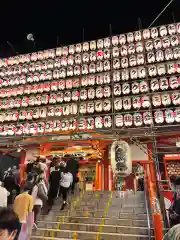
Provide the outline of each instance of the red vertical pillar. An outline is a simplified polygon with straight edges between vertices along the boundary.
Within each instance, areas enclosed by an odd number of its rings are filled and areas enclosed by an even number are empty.
[[[26,151],[22,150],[24,151],[21,151],[20,162],[19,166],[20,170],[20,181],[22,188],[24,183],[25,177],[25,165]]]
[[[110,178],[109,173],[109,157],[108,159],[109,154],[108,150],[108,146],[107,146],[105,151],[104,152],[104,190],[109,190],[109,176]]]

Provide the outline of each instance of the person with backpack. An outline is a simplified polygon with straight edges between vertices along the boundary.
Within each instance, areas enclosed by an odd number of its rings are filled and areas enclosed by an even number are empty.
[[[46,205],[46,203],[48,199],[47,195],[48,191],[46,185],[42,176],[39,176],[39,178],[37,178],[36,182],[32,190],[32,195],[34,202],[33,213],[34,211],[34,227],[37,228],[37,224],[38,216],[40,215],[41,211],[42,208],[45,203]]]

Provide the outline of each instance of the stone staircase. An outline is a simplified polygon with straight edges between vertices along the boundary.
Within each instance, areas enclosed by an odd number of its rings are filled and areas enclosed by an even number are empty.
[[[31,240],[44,239],[51,240],[52,239],[62,239],[99,240],[123,240],[148,239],[152,238],[153,231],[148,226],[147,216],[143,192],[137,192],[135,196],[133,193],[124,193],[124,196],[120,197],[118,192],[87,192],[71,198],[71,204],[68,204],[65,210],[60,211],[61,204],[59,199],[57,201],[51,212],[47,215],[41,215],[38,224],[38,229],[32,233]]]

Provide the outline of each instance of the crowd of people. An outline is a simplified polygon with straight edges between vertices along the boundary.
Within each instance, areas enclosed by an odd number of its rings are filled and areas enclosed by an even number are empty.
[[[79,167],[78,162],[72,157],[66,155],[64,159],[54,158],[48,167],[46,163],[46,160],[39,157],[34,161],[28,162],[26,169],[26,180],[24,183],[23,188],[20,179],[20,175],[18,176],[16,169],[10,169],[5,175],[3,179],[0,183],[0,239],[4,240],[9,239],[15,239],[13,240],[21,239],[21,232],[22,226],[26,224],[28,220],[31,222],[33,228],[37,229],[37,223],[39,216],[42,211],[45,215],[51,210],[54,203],[57,198],[62,197],[62,201],[61,210],[62,210],[66,207],[68,194],[74,194],[75,185],[78,180],[77,175]]]

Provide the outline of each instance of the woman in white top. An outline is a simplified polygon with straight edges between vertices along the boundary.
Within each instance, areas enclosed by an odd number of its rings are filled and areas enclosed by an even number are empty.
[[[36,184],[34,186],[32,192],[32,196],[34,200],[34,209],[33,207],[34,215],[34,223],[35,223],[34,225],[37,229],[37,223],[38,217],[40,213],[44,203],[46,202],[48,198],[47,199],[47,195],[48,191],[45,183],[43,178],[42,177],[38,177],[40,178],[38,179]]]
[[[66,204],[67,200],[67,195],[70,187],[73,181],[73,177],[71,173],[69,171],[67,167],[61,172],[60,188],[60,192],[62,195],[63,200],[63,204],[61,208],[61,210],[63,210]]]
[[[11,194],[6,190],[7,189],[2,186],[4,184],[0,181],[0,207],[7,207],[7,202],[8,196]]]

